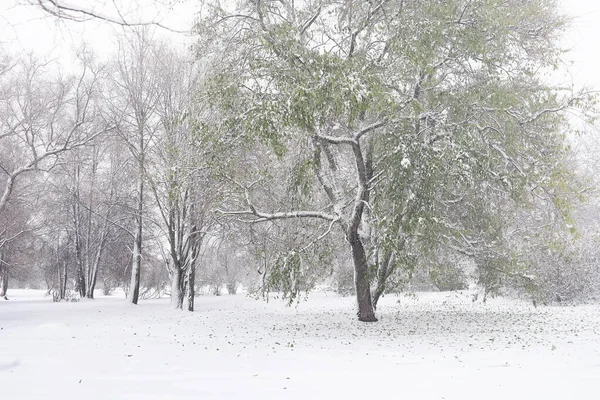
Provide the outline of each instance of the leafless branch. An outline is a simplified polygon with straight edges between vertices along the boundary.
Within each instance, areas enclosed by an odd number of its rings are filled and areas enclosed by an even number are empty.
[[[114,17],[91,9],[87,9],[81,6],[70,5],[60,0],[27,0],[30,4],[37,5],[44,11],[49,14],[58,18],[81,22],[91,19],[95,19],[125,27],[148,26],[156,26],[172,32],[184,34],[189,32],[171,28],[158,21],[129,21],[124,18],[118,7],[115,7],[117,11],[118,17]]]

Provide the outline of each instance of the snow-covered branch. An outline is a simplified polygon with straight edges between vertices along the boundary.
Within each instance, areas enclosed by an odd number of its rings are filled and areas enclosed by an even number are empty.
[[[243,215],[256,216],[257,218],[248,222],[254,223],[278,220],[300,218],[315,218],[330,221],[337,221],[339,218],[332,214],[316,211],[295,211],[268,213],[259,211],[253,206],[249,206],[248,210],[231,211],[218,209],[217,212],[224,215]]]
[[[358,131],[351,136],[336,136],[317,134],[317,138],[322,141],[326,143],[333,144],[344,144],[353,145],[357,144],[360,139],[365,135],[375,130],[384,126],[387,122],[386,120],[382,120],[374,123],[363,128]]]

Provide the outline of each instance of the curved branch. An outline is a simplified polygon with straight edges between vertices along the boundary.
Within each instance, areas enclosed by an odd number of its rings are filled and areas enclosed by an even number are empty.
[[[31,4],[36,4],[44,11],[49,14],[58,18],[70,20],[77,22],[82,22],[88,19],[95,19],[100,20],[121,26],[126,27],[146,26],[153,25],[172,32],[185,34],[189,32],[174,29],[166,26],[156,21],[139,21],[133,22],[125,20],[119,9],[117,8],[118,19],[102,13],[99,13],[92,9],[87,9],[81,6],[70,5],[59,0],[27,0]]]

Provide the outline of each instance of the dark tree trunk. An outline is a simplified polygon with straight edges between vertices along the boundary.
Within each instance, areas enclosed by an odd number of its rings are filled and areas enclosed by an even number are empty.
[[[382,259],[378,260],[377,277],[377,285],[373,294],[373,305],[376,310],[378,302],[385,291],[386,287],[387,280],[393,271],[393,256],[391,251],[386,251]]]
[[[375,316],[371,295],[367,260],[364,246],[357,233],[355,233],[349,237],[351,247],[354,266],[355,278],[355,285],[358,307],[358,320],[364,322],[376,322],[377,318]]]
[[[192,263],[187,274],[186,287],[186,293],[187,307],[188,311],[194,311],[195,287],[195,263]]]
[[[81,224],[80,195],[80,181],[81,165],[77,164],[75,167],[74,172],[75,185],[73,193],[73,203],[72,207],[73,215],[73,222],[75,239],[73,243],[76,257],[77,270],[76,273],[76,289],[82,298],[86,296],[86,285],[85,285],[83,253],[82,249],[83,245],[82,240],[83,233]]]
[[[85,282],[84,273],[82,269],[78,269],[77,284],[77,288],[81,298],[85,297],[86,293],[86,286]]]
[[[95,282],[93,283],[88,285],[86,291],[86,295],[85,297],[89,299],[94,299]]]
[[[86,288],[83,265],[81,243],[78,222],[75,222],[75,241],[74,243],[76,258],[77,269],[76,274],[76,289],[79,293],[81,297],[85,297],[86,293]],[[79,212],[77,207],[75,207],[75,212]]]
[[[88,283],[86,297],[89,299],[93,299],[94,297],[94,293],[96,282],[95,275],[89,285]]]
[[[144,188],[142,167],[140,167],[140,174],[138,188],[138,205],[136,220],[136,231],[134,241],[132,267],[131,281],[128,296],[128,301],[134,304],[138,303],[140,288],[141,261],[142,257],[142,245],[143,223],[142,215],[143,211],[143,192]],[[143,161],[140,161],[140,165],[143,165]]]
[[[59,260],[57,264],[58,286],[58,300],[63,300],[66,298],[67,280],[68,276],[67,275],[67,263]]]
[[[347,231],[347,238],[351,246],[355,277],[355,287],[358,305],[358,320],[364,322],[377,322],[372,302],[370,284],[368,263],[363,243],[358,232],[362,222],[365,205],[369,200],[370,195],[369,190],[369,170],[368,153],[366,162],[359,142],[355,142],[352,147],[355,157],[358,181],[358,190],[357,197]]]
[[[138,302],[140,287],[140,280],[141,258],[141,232],[141,224],[139,225],[134,241],[131,282],[128,294],[128,301],[136,305]]]
[[[98,250],[89,274],[90,275],[88,280],[86,297],[90,299],[94,299],[94,292],[97,280],[97,274],[100,264],[104,248],[106,241],[107,234],[104,233],[101,240],[100,246]]]
[[[6,263],[1,260],[1,257],[0,259],[0,297],[4,298],[7,294],[8,288],[8,282],[9,278],[8,273],[8,267]]]

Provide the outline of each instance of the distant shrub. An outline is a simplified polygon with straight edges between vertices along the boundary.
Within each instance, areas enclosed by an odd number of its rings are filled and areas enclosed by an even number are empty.
[[[464,290],[468,289],[468,278],[464,271],[461,267],[454,264],[437,264],[429,271],[429,276],[433,285],[441,292],[450,291]]]
[[[342,296],[351,296],[355,293],[354,280],[354,272],[352,267],[339,267],[334,271],[333,276],[334,285],[336,293]]]

